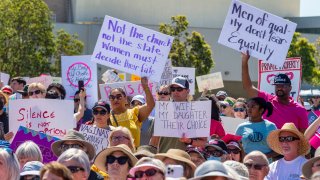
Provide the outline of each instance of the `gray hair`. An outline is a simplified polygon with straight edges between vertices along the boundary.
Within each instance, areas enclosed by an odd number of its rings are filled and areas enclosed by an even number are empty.
[[[16,151],[16,156],[17,154],[18,159],[23,157],[24,158],[29,158],[34,161],[38,161],[43,162],[43,158],[42,153],[38,145],[36,144],[32,141],[27,141],[19,145]]]
[[[130,144],[128,145],[127,145],[131,150],[133,153],[137,151],[136,150],[133,137],[132,134],[128,128],[121,126],[119,126],[113,129],[112,130],[109,136],[109,147],[110,147],[112,142],[111,138],[112,138],[115,132],[119,132],[119,131],[127,135],[128,135],[128,136],[130,140]]]
[[[16,156],[13,152],[8,152],[6,149],[0,148],[0,159],[3,159],[4,167],[8,168],[6,170],[7,174],[8,172],[8,177],[13,180],[19,180],[20,176],[20,166],[18,160]]]
[[[89,176],[90,172],[90,162],[88,156],[83,150],[74,148],[70,148],[64,152],[58,157],[57,162],[62,163],[62,164],[66,161],[72,160],[75,161],[80,164],[83,165],[85,170],[88,174]]]
[[[236,161],[229,160],[222,163],[227,166],[228,166],[234,170],[239,176],[242,176],[239,178],[249,178],[249,173],[248,169],[245,165],[241,163]]]
[[[269,162],[267,156],[263,153],[259,151],[253,151],[251,152],[244,157],[243,162],[245,162],[245,160],[251,157],[257,157],[261,158],[262,162],[263,160],[265,164],[268,165],[269,165]]]

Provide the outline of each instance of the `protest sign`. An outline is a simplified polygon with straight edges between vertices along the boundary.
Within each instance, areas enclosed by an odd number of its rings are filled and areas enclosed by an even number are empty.
[[[299,91],[300,93],[301,75],[302,77],[301,59],[299,58],[287,58],[284,63],[283,66],[277,66],[260,60],[259,63],[259,72],[258,85],[258,89],[259,89],[266,92],[270,94],[274,94],[275,92],[274,85],[272,85],[275,76],[280,73],[288,75],[288,76],[291,80],[291,84],[292,88],[290,96],[296,101],[298,101]]]
[[[310,125],[319,117],[312,111],[310,111],[308,114],[308,124]]]
[[[174,78],[178,76],[180,76],[184,77],[188,79],[190,92],[189,94],[194,95],[195,91],[195,68],[183,67],[172,67],[172,77]]]
[[[3,85],[8,85],[10,77],[10,75],[2,72],[0,74],[0,79],[2,83],[3,81]]]
[[[250,55],[257,58],[276,65],[278,66],[282,66],[286,57],[294,33],[297,25],[294,23],[282,18],[261,10],[237,0],[233,0],[231,4],[218,41],[221,44],[241,52],[249,51]]]
[[[240,124],[245,122],[249,120],[248,119],[232,118],[233,117],[220,116],[221,118],[221,122],[224,128],[225,132],[231,134],[235,134],[237,128]]]
[[[118,19],[106,15],[91,59],[91,60],[98,63],[120,70],[124,72],[137,75],[142,77],[146,77],[155,82],[159,82],[174,38],[156,31],[149,29]]]
[[[27,84],[35,83],[39,83],[43,84],[46,88],[53,82],[52,79],[52,78],[53,77],[49,76],[45,75],[47,76],[42,76],[30,78],[27,80]]]
[[[99,84],[99,86],[101,97],[102,100],[106,100],[109,101],[109,96],[112,89],[117,88],[123,88],[126,93],[127,96],[131,96],[132,97],[136,95],[141,95],[145,96],[145,93],[142,86],[141,81],[128,81],[126,82],[120,82],[103,84]],[[151,83],[150,80],[148,85],[152,94],[155,96],[156,92],[156,83],[152,82]]]
[[[96,155],[97,154],[102,150],[108,147],[109,143],[108,139],[110,134],[111,130],[108,130],[96,127],[90,126],[83,124],[82,124],[79,130],[79,132],[83,134],[85,138],[86,141],[91,143],[94,147],[96,151]]]
[[[93,107],[94,103],[98,101],[97,86],[97,65],[91,61],[90,60],[90,55],[86,55],[82,56],[62,56],[61,68],[62,70],[62,83],[65,88],[67,93],[66,95],[66,99],[73,99],[74,97],[75,92],[79,90],[78,85],[78,81],[83,79],[84,83],[84,87],[86,90],[87,97],[86,99],[88,108],[89,108]]]
[[[42,153],[43,158],[43,162],[44,164],[48,163],[52,161],[56,161],[58,159],[57,158],[53,153],[51,149],[51,144],[59,139],[55,137],[49,136],[46,134],[36,131],[32,130],[22,126],[20,126],[18,130],[15,134],[15,136],[13,140],[10,145],[11,149],[13,149],[15,151],[17,150],[18,146],[25,142],[29,140],[32,141],[38,145]]]
[[[31,129],[53,136],[61,138],[66,134],[67,130],[75,128],[75,121],[73,117],[74,105],[73,101],[68,100],[48,99],[18,99],[9,102],[9,127],[10,131],[15,132],[18,130],[19,126],[24,126]]]
[[[164,71],[163,71],[159,85],[159,87],[163,85],[170,85],[172,81],[173,75],[172,70],[173,72],[172,68],[172,64],[170,59],[168,59],[165,65]]]
[[[199,91],[200,92],[204,91],[204,89],[210,90],[214,89],[223,88],[224,86],[222,78],[221,72],[216,72],[218,73],[214,73],[201,76],[197,76],[196,78]]]
[[[210,137],[211,112],[211,101],[203,101],[181,102],[159,101],[156,101],[155,114],[154,136],[177,137],[181,138],[184,133],[187,138],[202,137]]]

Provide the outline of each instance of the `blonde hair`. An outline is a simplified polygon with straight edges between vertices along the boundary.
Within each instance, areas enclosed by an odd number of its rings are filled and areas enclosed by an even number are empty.
[[[6,167],[6,170],[4,170],[8,173],[8,177],[13,180],[19,180],[20,176],[20,166],[18,160],[16,156],[12,151],[10,148],[11,152],[7,152],[9,151],[3,148],[0,148],[0,158],[4,160],[3,161],[4,167]]]
[[[73,180],[73,176],[69,169],[65,166],[60,163],[54,161],[50,163],[49,163],[42,167],[42,169],[40,171],[40,179],[43,179],[44,174],[48,171],[53,174],[60,177],[64,180]]]
[[[3,96],[5,101],[4,104],[4,105],[8,105],[8,101],[9,103],[8,98],[9,98],[8,95],[0,90],[0,95],[2,95]]]
[[[30,92],[30,90],[35,89],[39,89],[42,93],[46,93],[46,88],[42,83],[38,83],[34,82],[36,83],[31,83],[28,88],[28,92]]]
[[[129,129],[125,127],[119,126],[115,128],[111,131],[109,138],[109,148],[111,145],[112,140],[111,140],[115,132],[119,132],[119,131],[127,135],[128,135],[128,136],[130,140],[130,144],[128,144],[128,146],[134,154],[135,150],[136,151],[134,143],[134,140],[132,135]]]

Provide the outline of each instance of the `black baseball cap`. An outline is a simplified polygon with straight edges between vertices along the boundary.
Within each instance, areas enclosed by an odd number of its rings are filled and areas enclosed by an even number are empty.
[[[274,79],[274,81],[273,85],[277,85],[280,84],[278,85],[282,84],[291,85],[291,81],[289,77],[285,74],[277,74]]]
[[[110,112],[110,106],[107,102],[103,101],[99,101],[95,103],[92,109],[93,110],[97,108],[101,108],[107,111],[108,112]]]

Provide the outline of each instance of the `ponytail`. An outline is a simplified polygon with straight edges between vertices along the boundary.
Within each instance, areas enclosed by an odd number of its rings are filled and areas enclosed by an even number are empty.
[[[273,106],[270,102],[266,102],[266,108],[268,111],[268,112],[266,116],[268,117],[272,115],[273,110]]]
[[[267,117],[268,117],[272,114],[273,110],[273,105],[269,102],[268,102],[264,99],[260,97],[256,97],[252,98],[248,101],[253,101],[257,104],[259,105],[259,109],[263,109],[262,115],[263,114],[264,114],[266,110],[268,110]]]

